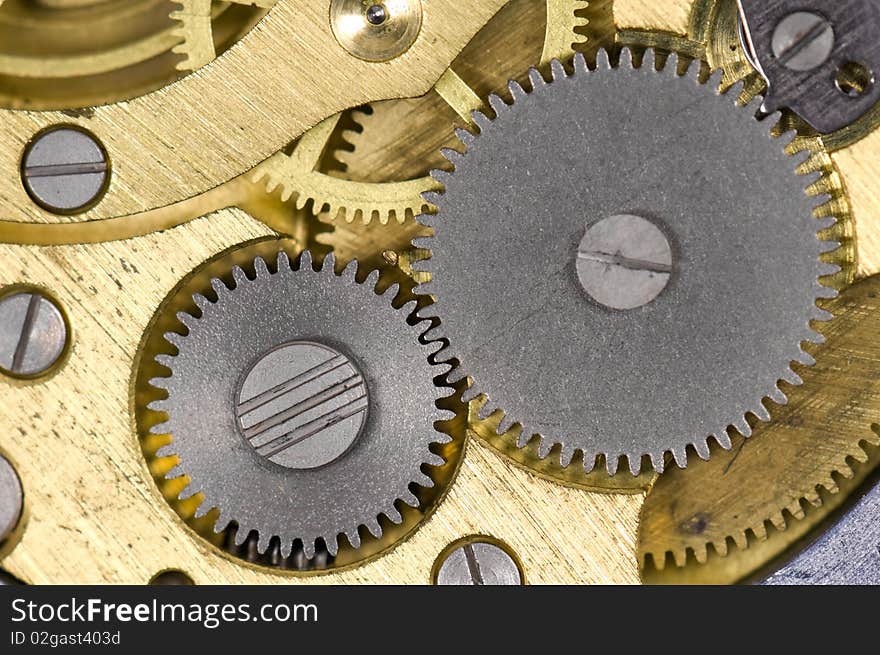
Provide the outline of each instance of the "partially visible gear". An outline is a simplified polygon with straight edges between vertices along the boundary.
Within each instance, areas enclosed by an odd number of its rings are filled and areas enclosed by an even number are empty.
[[[461,453],[461,442],[449,437],[452,399],[433,379],[449,367],[428,363],[435,348],[419,342],[426,324],[412,320],[415,302],[405,302],[396,285],[381,288],[376,270],[359,284],[354,262],[337,275],[332,254],[316,269],[307,250],[292,265],[284,249],[266,263],[271,241],[234,251],[195,272],[157,314],[169,331],[150,330],[151,348],[165,351],[154,358],[164,374],[153,377],[137,413],[142,434],[169,435],[154,456],[178,462],[164,476],[177,490],[171,495],[189,503],[197,518],[207,516],[216,532],[229,531],[232,550],[248,541],[259,554],[275,552],[278,559],[328,557],[318,568],[355,562],[381,551],[414,530],[442,494]],[[188,296],[191,306],[169,321],[166,315]],[[241,262],[250,261],[214,278],[231,260]]]
[[[276,4],[277,0],[231,0],[221,3],[214,0],[172,0],[180,7],[170,13],[170,17],[179,24],[174,33],[181,41],[172,51],[177,54],[183,55],[184,59],[176,66],[180,71],[194,71],[208,64],[217,57],[216,37],[214,27],[214,19],[218,9],[224,9],[229,6],[253,7],[263,12],[255,12],[251,22],[255,21]]]
[[[294,200],[298,210],[310,205],[315,216],[325,213],[332,219],[342,219],[349,223],[357,221],[367,225],[374,221],[383,225],[393,222],[401,224],[428,209],[429,205],[422,199],[422,194],[438,188],[437,183],[428,176],[400,182],[366,182],[344,179],[316,170],[315,166],[339,118],[335,116],[320,124],[301,137],[292,152],[278,152],[255,169],[250,178],[255,182],[264,181],[270,194],[280,188],[282,201]]]
[[[446,192],[425,197],[440,208],[437,215],[423,217],[436,236],[413,244],[430,249],[433,257],[422,267],[433,279],[419,290],[438,298],[428,312],[442,323],[428,337],[451,340],[439,357],[463,364],[453,382],[467,374],[475,379],[464,399],[489,394],[480,418],[504,410],[498,431],[511,448],[521,449],[537,439],[539,459],[553,454],[563,468],[581,457],[588,472],[600,457],[613,475],[623,459],[637,475],[648,457],[655,470],[662,471],[668,453],[684,468],[691,448],[707,459],[710,438],[730,449],[730,430],[750,435],[752,419],[769,420],[765,401],[786,402],[778,382],[800,383],[790,364],[813,362],[801,344],[822,340],[811,323],[832,318],[816,304],[836,294],[821,281],[839,268],[825,263],[839,244],[828,239],[834,219],[813,219],[813,212],[825,199],[810,199],[805,191],[818,177],[795,173],[805,157],[786,155],[790,140],[772,136],[778,117],[757,122],[754,107],[736,106],[737,91],[726,96],[717,93],[718,75],[703,85],[695,65],[688,76],[677,77],[675,56],[658,72],[650,50],[640,68],[632,67],[628,49],[615,69],[600,51],[598,72],[590,72],[579,54],[571,76],[555,61],[550,84],[533,70],[531,93],[511,83],[512,104],[490,98],[497,119],[476,115],[480,135],[459,132],[466,152],[446,151],[455,172],[435,171]],[[609,311],[588,300],[575,272],[579,241],[587,227],[621,213],[645,217],[667,236],[675,258],[671,266],[649,259],[659,254],[581,253],[622,274],[619,291],[629,287],[624,274],[641,268],[647,279],[662,270],[672,277],[658,299],[630,312]],[[649,242],[636,239],[633,253]]]
[[[737,435],[732,451],[715,453],[708,462],[697,462],[685,471],[672,469],[660,477],[649,493],[642,511],[639,536],[640,559],[648,575],[668,567],[671,559],[677,566],[705,564],[711,553],[731,559],[757,542],[765,542],[773,532],[803,534],[801,526],[811,509],[834,503],[847,481],[865,477],[880,461],[880,340],[877,318],[880,313],[880,277],[876,276],[856,283],[827,304],[836,319],[825,332],[826,343],[810,350],[817,360],[813,366],[799,371],[804,385],[787,389],[788,403],[771,409],[772,422],[757,426],[750,440]],[[748,565],[719,562],[717,567],[735,571],[741,576],[750,573]],[[758,561],[767,561],[766,552]]]

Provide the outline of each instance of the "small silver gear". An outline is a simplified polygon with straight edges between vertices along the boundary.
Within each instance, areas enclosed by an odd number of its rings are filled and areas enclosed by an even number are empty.
[[[750,415],[769,421],[765,400],[786,401],[778,382],[800,383],[791,363],[812,363],[801,344],[823,340],[810,323],[832,318],[816,302],[837,295],[820,280],[838,269],[821,259],[840,244],[822,241],[817,233],[834,225],[834,219],[814,219],[813,210],[828,198],[810,198],[805,191],[819,176],[797,174],[808,153],[793,157],[785,152],[794,136],[773,137],[779,115],[756,120],[757,102],[744,108],[736,103],[740,87],[720,95],[718,73],[702,84],[697,64],[678,76],[675,55],[659,71],[650,49],[639,67],[625,49],[617,67],[602,50],[594,72],[578,54],[570,75],[558,61],[552,62],[552,82],[531,70],[531,92],[511,82],[512,104],[490,97],[495,118],[474,114],[479,134],[458,131],[466,152],[444,151],[455,170],[433,172],[446,190],[424,197],[439,209],[418,219],[434,229],[434,236],[413,241],[433,254],[418,267],[433,277],[417,291],[433,295],[436,303],[420,313],[440,319],[427,338],[450,341],[438,358],[462,364],[450,379],[473,378],[464,399],[488,396],[479,417],[504,412],[497,432],[519,449],[539,438],[538,457],[545,458],[554,448],[564,468],[580,453],[588,472],[602,456],[613,475],[625,457],[634,476],[647,456],[659,472],[668,453],[684,468],[691,445],[702,458],[709,458],[709,437],[730,448],[730,426],[748,436]],[[635,292],[659,297],[634,310],[626,297],[617,312],[590,299],[578,263],[581,238],[603,219],[631,216],[647,217],[668,239],[674,265],[661,260],[670,253],[655,252],[656,265],[610,253],[592,259],[623,268],[643,268],[645,284]],[[602,265],[586,271],[601,277]]]
[[[167,392],[167,398],[152,402],[149,407],[167,414],[167,421],[150,429],[153,434],[171,434],[171,442],[156,454],[179,457],[179,464],[165,476],[168,480],[187,475],[191,481],[179,498],[205,494],[196,517],[218,508],[217,533],[234,523],[236,546],[256,532],[260,554],[278,546],[283,557],[301,551],[311,560],[317,551],[336,556],[343,534],[353,548],[360,548],[363,527],[377,539],[382,535],[381,516],[401,524],[400,502],[418,508],[417,487],[434,488],[431,471],[447,462],[431,450],[434,444],[448,444],[452,438],[434,429],[437,422],[449,419],[450,412],[438,408],[437,403],[449,393],[433,381],[449,367],[428,362],[436,349],[420,340],[426,325],[414,319],[415,301],[399,306],[396,284],[380,293],[378,272],[371,273],[362,284],[357,282],[357,262],[350,263],[341,274],[335,274],[332,254],[317,271],[307,250],[293,265],[283,251],[272,271],[262,258],[254,259],[254,274],[249,277],[241,267],[232,268],[233,287],[214,277],[210,283],[216,299],[194,294],[200,316],[179,312],[180,329],[164,335],[178,353],[154,357],[171,375],[150,380],[150,384]],[[288,387],[282,390],[260,370],[256,382],[286,395],[332,370],[352,376],[359,393],[344,398],[350,411],[323,422],[330,400],[356,387],[337,385],[286,401],[286,414],[270,407],[269,425],[276,416],[288,422],[310,410],[309,423],[285,424],[268,437],[299,445],[304,426],[324,443],[337,437],[333,429],[356,413],[358,435],[350,446],[320,445],[319,459],[292,468],[279,450],[256,444],[241,421],[246,389],[261,360],[291,344],[306,344],[310,358],[322,347],[338,360],[356,364],[341,368],[331,360],[322,363],[320,353],[307,364],[309,378],[288,361],[276,372]],[[356,405],[368,397],[367,408]],[[345,381],[343,374],[330,382]],[[259,398],[250,405],[266,404]]]

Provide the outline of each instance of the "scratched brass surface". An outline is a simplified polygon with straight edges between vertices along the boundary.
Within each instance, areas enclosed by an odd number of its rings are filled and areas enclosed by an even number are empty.
[[[222,554],[190,531],[161,496],[149,473],[133,428],[129,399],[132,365],[143,332],[155,308],[185,273],[207,258],[239,242],[270,234],[268,229],[239,210],[225,210],[174,229],[128,241],[94,245],[39,247],[0,246],[0,260],[15,263],[0,270],[0,283],[27,282],[51,288],[66,305],[74,333],[73,348],[67,365],[43,385],[0,382],[3,397],[2,446],[17,466],[25,488],[27,516],[20,540],[2,565],[26,582],[114,582],[143,583],[165,568],[183,569],[198,582],[428,582],[433,559],[447,543],[471,533],[493,534],[516,549],[530,582],[638,582],[634,550],[639,498],[588,494],[547,483],[508,464],[473,441],[448,496],[425,525],[410,539],[381,559],[350,571],[304,579],[253,568]]]

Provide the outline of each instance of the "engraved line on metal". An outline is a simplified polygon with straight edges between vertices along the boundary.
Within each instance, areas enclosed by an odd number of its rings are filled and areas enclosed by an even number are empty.
[[[472,544],[468,544],[463,548],[466,561],[471,579],[475,585],[483,585],[485,584],[475,552]]]
[[[25,318],[13,358],[12,369],[13,372],[19,372],[22,368],[30,340],[30,337],[36,321],[41,303],[41,298],[34,293],[30,298]]]
[[[102,173],[108,171],[108,166],[106,162],[82,162],[84,163],[61,164],[54,165],[32,166],[25,168],[25,175],[30,178],[51,177]]]
[[[266,444],[257,448],[257,452],[268,458],[272,457],[344,420],[367,410],[368,404],[366,392],[342,407],[334,409],[327,413]],[[264,452],[271,447],[275,448],[269,452]]]
[[[355,373],[349,377],[306,399],[250,427],[243,430],[246,438],[251,441],[273,428],[293,419],[307,411],[326,403],[343,394],[365,384],[359,374]]]
[[[670,274],[674,271],[672,265],[630,258],[617,254],[611,254],[599,252],[579,252],[577,258],[612,265],[617,265],[630,270]]]
[[[348,362],[343,355],[338,355],[250,399],[239,404],[239,416],[242,417],[292,391],[316,380],[322,376],[343,366]]]

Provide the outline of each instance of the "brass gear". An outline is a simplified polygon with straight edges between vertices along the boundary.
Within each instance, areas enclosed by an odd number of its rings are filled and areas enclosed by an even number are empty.
[[[257,21],[276,4],[278,0],[233,0],[226,2],[218,2],[214,0],[173,0],[180,7],[170,13],[170,18],[178,23],[173,33],[181,42],[173,48],[173,52],[184,57],[177,65],[179,71],[195,71],[213,61],[218,55],[215,30],[215,19],[232,6],[251,8],[245,15],[251,25]]]
[[[709,461],[696,461],[686,470],[671,470],[661,475],[646,498],[640,522],[639,555],[648,581],[705,579],[711,572],[667,570],[689,566],[697,568],[711,559],[715,564],[715,581],[734,582],[756,565],[745,550],[760,546],[764,552],[757,563],[768,560],[768,551],[780,552],[829,510],[843,499],[842,487],[850,489],[880,463],[880,334],[876,317],[880,316],[880,275],[856,283],[826,304],[836,318],[825,332],[826,343],[809,348],[817,363],[797,370],[805,384],[786,388],[789,403],[771,408],[771,423],[754,425],[754,434],[747,440],[738,436],[731,451],[716,450]]]

